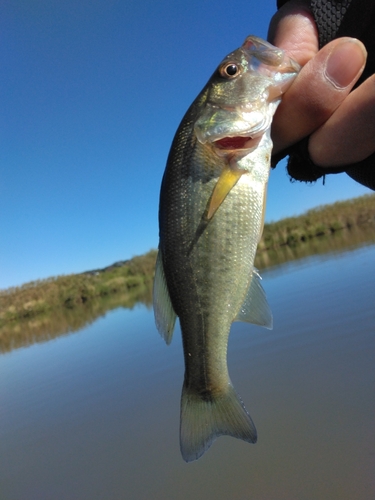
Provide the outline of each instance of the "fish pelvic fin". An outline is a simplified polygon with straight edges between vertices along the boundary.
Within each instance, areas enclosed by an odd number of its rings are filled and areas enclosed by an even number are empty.
[[[211,219],[226,197],[232,188],[233,188],[245,171],[231,169],[230,166],[226,166],[221,173],[217,182],[215,186],[212,194],[208,204],[206,216],[207,220]]]
[[[261,284],[261,278],[257,270],[254,268],[248,290],[243,303],[234,321],[242,321],[265,327],[268,329],[273,329],[273,317],[272,312],[266,298],[265,292]]]
[[[156,263],[153,291],[153,303],[155,322],[158,330],[160,334],[164,339],[167,345],[171,343],[176,320],[177,316],[173,308],[168,289],[164,272],[161,249],[159,250]]]
[[[228,435],[252,443],[256,443],[257,439],[257,432],[254,424],[240,397],[236,392],[231,383],[229,383],[226,391],[221,394],[213,396],[212,394],[203,396],[193,390],[183,386],[181,402],[180,439],[180,447],[182,456],[185,461],[190,462],[199,459],[209,448],[217,437],[224,435]]]

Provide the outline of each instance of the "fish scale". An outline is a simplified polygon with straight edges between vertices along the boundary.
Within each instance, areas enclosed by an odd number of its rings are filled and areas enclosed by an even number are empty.
[[[272,315],[253,263],[263,224],[266,188],[269,174],[272,143],[270,137],[270,125],[282,93],[288,88],[298,71],[298,65],[287,57],[281,50],[256,37],[247,38],[242,46],[224,59],[203,90],[188,110],[179,127],[173,140],[161,188],[159,212],[160,238],[154,285],[154,310],[157,328],[168,344],[171,342],[175,321],[179,318],[183,340],[185,372],[181,401],[180,446],[183,458],[188,462],[199,458],[218,436],[226,434],[253,443],[257,440],[256,429],[241,399],[232,386],[227,369],[227,345],[232,322],[238,320],[272,328]]]

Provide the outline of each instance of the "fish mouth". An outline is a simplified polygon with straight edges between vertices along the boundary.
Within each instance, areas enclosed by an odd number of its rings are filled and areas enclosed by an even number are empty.
[[[257,147],[261,139],[262,134],[253,137],[249,136],[245,136],[225,137],[214,141],[213,144],[218,149],[227,151],[246,150],[251,150]]]

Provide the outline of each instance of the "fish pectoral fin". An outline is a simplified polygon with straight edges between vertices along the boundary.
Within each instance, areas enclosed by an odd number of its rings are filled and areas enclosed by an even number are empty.
[[[213,192],[209,201],[207,211],[206,218],[211,219],[230,191],[235,185],[245,171],[238,170],[234,170],[227,165],[223,170],[214,188]]]
[[[267,193],[267,188],[268,182],[266,182],[264,186],[263,203],[262,209],[261,224],[261,228],[259,234],[258,243],[259,243],[262,237],[263,232],[264,228],[265,218],[266,209]]]
[[[204,398],[194,390],[189,388],[184,384],[182,392],[181,403],[180,442],[180,446],[182,457],[186,462],[190,462],[199,459],[208,449],[217,437],[224,435],[228,435],[252,443],[256,443],[257,439],[257,432],[253,422],[241,399],[234,389],[230,381],[224,393],[210,397],[210,399]]]
[[[156,326],[160,334],[168,345],[171,343],[175,324],[177,316],[173,308],[168,290],[163,266],[161,250],[159,250],[156,263],[153,291],[153,306]]]
[[[271,310],[266,298],[265,292],[260,282],[261,278],[256,269],[254,269],[248,290],[244,301],[234,321],[241,321],[263,326],[269,329],[273,329],[273,318]]]

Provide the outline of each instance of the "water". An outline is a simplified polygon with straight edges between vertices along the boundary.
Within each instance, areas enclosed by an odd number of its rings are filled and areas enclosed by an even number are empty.
[[[11,351],[0,356],[0,500],[78,500],[163,499],[340,500],[373,500],[375,496],[375,362],[375,245],[350,252],[307,259],[298,264],[287,264],[263,274],[263,283],[274,314],[274,331],[240,323],[233,324],[229,345],[229,369],[233,383],[243,399],[257,427],[259,443],[252,445],[227,437],[220,437],[199,461],[185,465],[179,453],[179,402],[183,376],[183,363],[180,333],[177,328],[171,345],[167,347],[156,332],[152,310],[140,305],[131,310],[117,309],[76,333]]]

